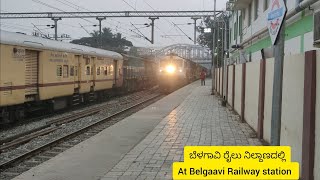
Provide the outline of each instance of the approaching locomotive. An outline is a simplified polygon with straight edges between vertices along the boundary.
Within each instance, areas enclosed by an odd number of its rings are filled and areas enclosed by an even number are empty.
[[[115,88],[121,88],[123,83],[123,56],[115,52],[51,40],[15,33],[0,31],[0,110],[0,124],[22,119],[26,112],[38,110],[47,110],[52,111],[64,108],[71,105],[76,105],[84,102],[88,102],[105,97]]]
[[[159,59],[159,66],[158,77],[160,89],[164,92],[171,92],[178,88],[179,88],[195,80],[199,79],[199,72],[201,71],[202,67],[199,65],[193,62],[174,55],[172,54],[173,55],[163,57]]]

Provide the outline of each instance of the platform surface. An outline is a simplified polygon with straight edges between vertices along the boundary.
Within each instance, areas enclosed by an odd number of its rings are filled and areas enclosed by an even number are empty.
[[[183,148],[187,145],[261,145],[260,141],[255,138],[251,138],[254,133],[252,129],[245,123],[240,122],[238,116],[227,108],[221,106],[217,97],[211,95],[211,87],[210,80],[207,80],[207,86],[201,86],[199,81],[189,85],[169,95],[157,102],[138,112],[85,141],[17,177],[16,180],[74,180],[93,180],[100,179],[104,180],[125,179],[172,179],[171,169],[172,163],[178,161],[183,161]]]

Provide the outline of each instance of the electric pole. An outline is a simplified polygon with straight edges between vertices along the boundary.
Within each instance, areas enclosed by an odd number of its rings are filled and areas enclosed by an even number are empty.
[[[53,22],[54,20],[55,35],[55,40],[59,39],[58,38],[58,31],[57,33],[58,23],[57,22],[62,19],[60,18],[52,18]]]
[[[102,20],[105,20],[107,18],[105,17],[98,17],[96,18],[99,22],[99,45],[101,49],[102,47]]]
[[[227,50],[228,48],[228,24],[226,23],[230,22],[224,17],[223,16],[224,20],[224,48],[223,52],[224,60],[224,73],[225,81],[224,79],[225,85],[222,87],[225,87],[224,92],[225,97],[227,97],[227,91],[228,91],[226,87],[227,87],[227,81],[226,79],[228,75],[225,73],[228,73],[227,68],[227,59],[228,57],[229,59]],[[225,99],[223,100],[227,101],[227,99]]]
[[[212,95],[216,94],[215,93],[215,40],[216,40],[215,36],[216,16],[216,0],[214,0],[214,17],[213,24],[212,33],[213,37],[212,52]]]
[[[197,30],[197,24],[196,23],[198,19],[202,19],[199,17],[192,17],[191,19],[195,20],[194,21],[194,43],[196,46],[197,40],[196,42],[197,38],[196,34]]]
[[[150,17],[148,18],[152,21],[151,24],[152,28],[151,37],[151,44],[154,44],[154,21],[157,19],[159,19],[159,17]]]
[[[278,38],[274,46],[274,54],[275,58],[274,67],[274,77],[272,106],[272,110],[271,129],[271,145],[275,146],[279,146],[280,145],[281,133],[281,125],[282,103],[283,76],[284,56],[285,33],[285,23],[283,23],[280,27]],[[286,6],[286,1],[284,0],[284,6]],[[285,18],[285,13],[284,16]]]

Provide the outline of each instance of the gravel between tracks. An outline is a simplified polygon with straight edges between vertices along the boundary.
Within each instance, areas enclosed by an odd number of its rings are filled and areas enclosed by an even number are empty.
[[[103,106],[110,104],[114,104],[118,103],[122,101],[122,102],[130,100],[130,96],[138,95],[144,93],[148,93],[147,89],[146,91],[137,92],[132,94],[127,95],[120,97],[116,97],[108,101],[92,105],[88,107],[80,107],[80,109],[69,111],[71,112],[66,112],[61,114],[55,115],[49,118],[45,118],[32,122],[31,122],[24,124],[8,129],[4,130],[0,130],[0,141],[6,138],[19,134],[26,131],[31,130],[44,125],[48,122],[55,119],[63,117],[69,115],[75,114],[83,111],[89,109],[87,108],[92,108],[96,107]]]
[[[108,106],[108,109],[101,111],[97,114],[79,119],[79,120],[74,121],[61,126],[61,128],[47,135],[36,138],[25,144],[13,149],[7,151],[0,154],[0,164],[8,160],[18,156],[34,148],[44,144],[48,142],[59,138],[65,135],[75,131],[90,124],[98,121],[105,117],[109,116],[113,113],[118,112],[121,107],[122,109],[143,101],[153,96],[155,94],[148,92],[139,92],[129,95],[125,96],[103,103],[91,106],[89,108],[97,107],[102,106]],[[89,107],[79,110],[67,113],[61,115],[46,119],[44,119],[38,122],[34,122],[24,125],[15,128],[6,133],[6,137],[13,136],[11,135],[19,134],[24,131],[36,128],[42,125],[51,120],[64,116],[77,113],[87,109]],[[132,96],[136,96],[137,100],[133,100]],[[0,132],[3,134],[5,132]]]

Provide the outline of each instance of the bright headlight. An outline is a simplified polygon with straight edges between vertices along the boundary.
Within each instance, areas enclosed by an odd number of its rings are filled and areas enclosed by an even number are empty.
[[[176,70],[174,66],[170,65],[169,64],[166,68],[166,71],[169,73],[174,73],[175,71]]]

